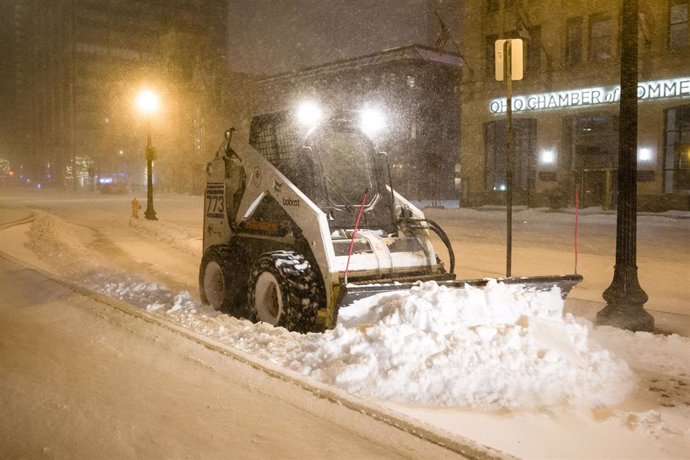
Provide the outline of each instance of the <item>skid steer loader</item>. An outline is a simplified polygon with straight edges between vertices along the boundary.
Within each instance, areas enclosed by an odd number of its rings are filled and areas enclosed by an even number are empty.
[[[335,326],[338,309],[359,298],[383,292],[409,288],[417,281],[433,280],[450,286],[483,285],[487,280],[455,280],[453,249],[444,231],[394,189],[386,154],[377,151],[365,128],[376,127],[376,119],[370,118],[363,129],[358,118],[367,112],[337,112],[323,117],[312,107],[304,106],[301,112],[285,111],[257,116],[252,119],[248,143],[235,140],[240,136],[231,129],[207,168],[203,238],[204,252],[199,271],[200,292],[202,301],[236,316],[265,322],[299,332],[319,331]],[[501,279],[507,283],[522,283],[539,288],[560,287],[563,296],[582,279],[579,275]],[[431,233],[435,233],[448,249],[449,267],[445,269],[432,244]]]

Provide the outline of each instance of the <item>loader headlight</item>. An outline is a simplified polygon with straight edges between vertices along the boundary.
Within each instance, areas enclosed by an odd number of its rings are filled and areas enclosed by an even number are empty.
[[[299,123],[307,127],[312,127],[316,126],[323,116],[323,113],[321,109],[316,103],[309,101],[305,101],[300,104],[297,109],[296,115]]]
[[[384,129],[386,125],[385,117],[382,111],[374,108],[366,108],[361,111],[360,120],[360,127],[369,136],[375,135]]]

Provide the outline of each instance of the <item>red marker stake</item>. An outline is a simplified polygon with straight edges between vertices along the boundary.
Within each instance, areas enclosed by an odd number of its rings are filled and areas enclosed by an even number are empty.
[[[359,224],[363,213],[363,209],[366,202],[367,192],[368,194],[368,187],[364,192],[363,196],[359,211],[358,216],[356,220],[351,242],[348,253],[348,257],[344,277],[345,282],[346,286],[348,282],[348,275],[350,259],[353,251],[354,245],[355,240]]]

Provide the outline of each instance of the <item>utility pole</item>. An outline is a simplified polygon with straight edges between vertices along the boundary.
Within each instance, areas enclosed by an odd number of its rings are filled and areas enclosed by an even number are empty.
[[[616,259],[612,284],[602,293],[607,306],[596,315],[596,323],[600,325],[608,325],[635,331],[652,331],[654,327],[654,318],[643,307],[649,298],[639,283],[636,261],[637,211],[637,123],[638,49],[638,0],[623,0],[622,6],[621,57],[621,86],[620,109],[618,177],[617,220],[616,235]]]

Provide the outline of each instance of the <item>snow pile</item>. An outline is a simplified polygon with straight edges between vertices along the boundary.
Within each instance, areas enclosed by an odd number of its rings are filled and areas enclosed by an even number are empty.
[[[164,242],[171,246],[188,254],[200,258],[202,254],[202,240],[198,235],[194,235],[185,229],[168,222],[163,226],[157,225],[156,223],[142,219],[137,219],[129,218],[129,226],[135,229],[140,233],[159,241]]]
[[[614,404],[620,401],[633,389],[635,378],[625,362],[613,357],[590,340],[588,323],[563,315],[563,302],[557,289],[546,292],[492,282],[485,288],[448,289],[433,282],[420,283],[411,290],[371,297],[341,310],[337,328],[322,334],[298,334],[264,324],[254,324],[215,312],[193,300],[188,291],[174,294],[166,287],[125,273],[92,267],[88,247],[81,244],[74,227],[48,214],[38,215],[30,230],[30,244],[40,254],[82,270],[79,274],[72,271],[72,279],[109,296],[116,297],[192,330],[352,393],[394,401],[440,406],[460,406],[486,409],[543,407],[564,404],[587,407]]]
[[[521,286],[499,284],[493,281],[485,288],[448,289],[433,282],[421,284],[406,292],[379,296],[374,300],[369,299],[342,310],[338,327],[323,334],[311,334],[305,337],[303,347],[284,357],[282,363],[293,369],[353,393],[391,400],[421,404],[472,407],[485,409],[541,407],[562,404],[589,406],[614,404],[622,400],[633,388],[635,378],[626,363],[613,358],[607,351],[590,348],[587,325],[579,323],[570,315],[562,319],[563,302],[557,289],[546,292],[525,289]]]
[[[72,278],[73,281],[95,290],[105,295],[119,299],[148,311],[155,311],[174,306],[175,295],[165,286],[155,283],[151,283],[138,276],[131,276],[124,272],[99,268],[83,272]]]
[[[262,323],[254,324],[218,313],[196,303],[186,291],[176,295],[159,285],[132,278],[127,281],[113,281],[101,270],[102,280],[95,276],[85,277],[92,288],[134,304],[194,331],[354,394],[401,402],[439,406],[459,406],[493,410],[503,408],[532,408],[565,404],[588,407],[618,403],[634,388],[635,378],[627,365],[591,343],[587,321],[578,322],[570,315],[562,317],[563,302],[557,289],[545,292],[526,289],[522,286],[500,284],[493,281],[485,288],[448,289],[433,282],[420,284],[408,291],[370,297],[341,310],[337,328],[323,333],[302,335]]]
[[[83,264],[92,261],[87,261],[89,252],[87,248],[82,244],[83,236],[88,230],[69,224],[50,214],[38,211],[28,233],[28,239],[26,246],[37,254],[39,258],[46,261],[63,273],[71,274],[80,269]]]
[[[635,362],[636,368],[643,369],[647,371],[687,380],[690,376],[690,338],[675,334],[669,335],[655,334],[641,331],[633,332],[612,327],[605,326],[594,329],[592,333],[592,339],[605,348],[619,350],[620,357],[629,362]],[[659,358],[662,353],[665,359]]]

